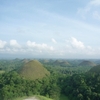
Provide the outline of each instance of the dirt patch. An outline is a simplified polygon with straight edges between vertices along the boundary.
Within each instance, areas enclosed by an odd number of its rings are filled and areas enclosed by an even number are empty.
[[[23,99],[26,100],[40,100],[35,97],[30,97],[32,98]]]

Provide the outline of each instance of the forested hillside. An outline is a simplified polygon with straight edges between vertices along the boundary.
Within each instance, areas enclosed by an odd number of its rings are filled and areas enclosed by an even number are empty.
[[[0,74],[0,100],[14,100],[14,98],[26,96],[38,95],[42,95],[46,97],[51,98],[54,100],[62,100],[62,95],[65,96],[65,99],[63,97],[63,100],[69,99],[70,100],[100,100],[100,67],[98,66],[93,68],[89,66],[84,67],[80,66],[66,66],[63,67],[59,65],[52,65],[56,60],[49,60],[44,63],[44,61],[42,67],[46,69],[51,74],[49,75],[44,76],[46,77],[35,79],[34,78],[32,79],[26,78],[20,75],[18,72],[23,66],[29,64],[28,67],[29,65],[33,66],[34,65],[33,61],[30,65],[30,60],[27,62],[23,62],[23,60],[18,60],[17,58],[15,62],[15,60],[1,60],[0,63],[1,73],[2,71],[4,72]],[[37,63],[36,62],[41,65],[37,60],[35,63],[35,67],[37,67]],[[77,64],[75,60],[75,65],[79,65],[78,64],[81,63],[77,61]],[[72,62],[70,60],[70,65],[73,64],[73,59]],[[33,71],[29,72],[32,73],[36,73]],[[41,60],[41,64],[42,62],[44,60]],[[98,73],[95,71],[98,70]],[[7,67],[7,63],[9,66]],[[5,69],[6,67],[8,68],[6,69]],[[37,69],[37,70],[41,71],[38,69]],[[96,70],[93,69],[95,68]],[[11,65],[13,66],[10,66]]]

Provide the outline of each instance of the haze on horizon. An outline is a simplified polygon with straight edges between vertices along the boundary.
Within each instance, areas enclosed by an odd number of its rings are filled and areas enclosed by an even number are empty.
[[[96,58],[100,58],[100,28],[100,0],[70,0],[0,0],[0,54],[0,58],[13,57],[24,57],[51,58],[92,58],[92,59]]]

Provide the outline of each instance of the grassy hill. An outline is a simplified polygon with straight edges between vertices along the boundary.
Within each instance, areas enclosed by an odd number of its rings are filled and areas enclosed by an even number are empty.
[[[72,66],[68,63],[70,62],[64,61],[62,63],[61,61],[61,66],[64,67],[69,67]]]
[[[90,67],[96,66],[96,64],[90,61],[84,61],[80,63],[79,66],[92,66]]]
[[[46,60],[42,60],[42,63],[49,63],[49,60],[45,59]]]
[[[100,65],[98,65],[96,66],[92,68],[91,68],[89,72],[98,73],[100,73]]]
[[[67,67],[72,66],[66,61],[61,60],[57,60],[52,64],[55,65],[63,67]]]
[[[24,63],[26,63],[30,61],[31,60],[26,59],[22,59],[24,60],[20,60]]]
[[[18,72],[21,76],[27,79],[40,79],[50,74],[43,66],[40,62],[36,60],[32,60],[32,61],[27,62],[24,66],[19,69]]]
[[[62,60],[57,60],[53,63],[55,64],[59,64],[63,62]]]

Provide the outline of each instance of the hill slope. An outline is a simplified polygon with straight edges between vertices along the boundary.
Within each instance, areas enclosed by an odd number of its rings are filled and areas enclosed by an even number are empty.
[[[55,65],[64,67],[68,67],[71,66],[67,61],[57,60],[52,64]]]
[[[90,61],[84,61],[80,63],[79,66],[92,66],[90,67],[96,66],[96,64]]]
[[[98,65],[96,66],[92,68],[91,68],[89,72],[96,73],[100,73],[100,65]]]
[[[45,76],[50,74],[42,65],[39,61],[35,60],[31,60],[33,61],[30,61],[24,65],[24,66],[19,69],[18,73],[23,77],[27,79],[39,79],[45,77]]]

